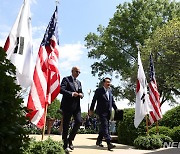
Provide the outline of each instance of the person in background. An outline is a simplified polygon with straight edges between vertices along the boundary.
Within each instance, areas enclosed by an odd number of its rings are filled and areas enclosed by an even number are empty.
[[[87,115],[85,122],[85,129],[90,129],[91,127],[91,121],[89,115]]]
[[[77,78],[78,77],[80,73],[80,69],[77,67],[73,67],[71,73],[72,71],[72,75],[63,78],[61,84],[61,88],[60,92],[63,96],[61,102],[60,110],[62,110],[63,118],[63,126],[62,139],[64,144],[63,147],[66,153],[68,153],[69,152],[68,147],[72,150],[74,149],[72,142],[73,141],[80,126],[82,122],[81,114],[80,99],[82,99],[84,95],[83,95],[81,83]],[[68,134],[70,121],[72,116],[73,116],[74,121],[74,125],[68,137]]]
[[[92,116],[96,102],[97,102],[96,111],[96,113],[99,117],[100,124],[99,133],[96,143],[97,146],[102,147],[103,147],[102,143],[102,139],[104,138],[107,144],[108,150],[115,148],[115,144],[114,146],[111,142],[111,139],[109,131],[109,121],[111,116],[112,108],[114,108],[114,110],[118,110],[113,97],[112,92],[110,88],[111,83],[111,79],[107,77],[103,79],[103,87],[96,89],[95,94],[94,94],[90,108],[89,115]]]

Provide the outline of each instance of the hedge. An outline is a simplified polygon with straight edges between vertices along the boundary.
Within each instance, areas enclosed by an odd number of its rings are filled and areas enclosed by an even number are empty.
[[[133,145],[134,140],[140,135],[145,135],[146,133],[146,125],[145,120],[142,121],[138,128],[135,128],[134,124],[134,120],[135,110],[131,108],[129,109],[124,109],[123,121],[119,121],[118,124],[117,128],[118,138],[118,142],[122,144]]]

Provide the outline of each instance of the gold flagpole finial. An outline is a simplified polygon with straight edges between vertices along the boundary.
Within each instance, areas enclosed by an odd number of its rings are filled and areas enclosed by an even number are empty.
[[[57,0],[55,1],[56,5],[57,7],[60,2],[58,1],[60,0]]]

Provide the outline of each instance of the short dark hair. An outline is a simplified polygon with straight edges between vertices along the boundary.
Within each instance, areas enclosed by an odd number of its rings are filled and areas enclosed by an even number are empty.
[[[108,79],[111,81],[111,78],[107,77],[106,76],[103,80],[103,84],[107,78]]]

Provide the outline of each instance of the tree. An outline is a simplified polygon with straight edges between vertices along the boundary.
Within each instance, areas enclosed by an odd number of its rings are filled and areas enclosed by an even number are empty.
[[[25,114],[25,110],[22,106],[23,101],[20,95],[20,86],[16,85],[15,82],[15,77],[11,76],[14,74],[15,76],[15,68],[13,64],[8,60],[5,58],[6,54],[4,50],[0,46],[0,71],[1,69],[0,76],[0,119],[1,123],[0,130],[0,153],[9,153],[18,154],[22,153],[22,148],[20,147],[26,146],[29,140],[28,133],[24,128],[24,127],[26,123]]]
[[[58,112],[60,107],[60,101],[56,98],[49,106],[48,104],[47,114],[47,118],[59,119],[59,121],[62,117],[62,114]]]
[[[162,96],[161,103],[162,105],[165,101],[169,100],[171,104],[178,103],[174,97],[175,96],[179,97],[180,95],[180,43],[180,18],[176,18],[178,19],[174,19],[166,24],[162,27],[157,28],[154,32],[151,38],[146,40],[144,48],[142,49],[142,53],[144,57],[144,65],[146,70],[148,70],[147,65],[148,67],[148,63],[149,53],[150,51],[153,55],[154,64],[155,66],[156,78],[160,95]]]
[[[91,66],[93,75],[98,74],[99,78],[100,78],[107,74],[114,75],[119,79],[120,83],[119,85],[113,87],[118,100],[118,98],[124,98],[128,99],[131,103],[135,103],[135,90],[137,71],[137,43],[144,47],[145,40],[151,37],[154,31],[157,27],[161,27],[171,19],[180,15],[179,6],[180,8],[180,3],[175,2],[171,2],[168,0],[133,0],[132,3],[125,3],[122,5],[117,6],[117,9],[114,15],[110,20],[108,25],[106,28],[100,25],[97,29],[99,34],[91,33],[88,34],[85,39],[86,43],[86,47],[91,50],[87,53],[89,58],[97,59],[98,61]]]

